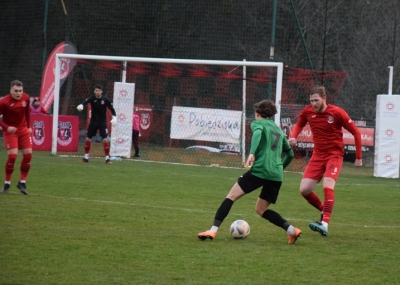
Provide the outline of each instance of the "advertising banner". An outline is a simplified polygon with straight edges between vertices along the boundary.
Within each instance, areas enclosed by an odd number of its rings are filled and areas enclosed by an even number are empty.
[[[375,147],[374,170],[374,176],[378,177],[393,178],[399,178],[400,142],[400,95],[377,95],[376,120]]]
[[[114,156],[130,158],[131,156],[132,138],[132,125],[133,111],[135,88],[135,83],[129,83],[115,82],[114,85],[113,106],[115,110],[118,121],[116,126],[112,127],[111,136],[111,142],[110,155]]]
[[[313,138],[310,126],[306,125],[300,133],[297,138],[298,144],[299,147],[304,148],[313,148]],[[374,136],[375,130],[374,128],[370,128],[358,127],[361,133],[362,142],[362,146],[374,146]],[[345,129],[344,128],[342,129],[343,133],[343,140],[345,145],[355,146],[355,143],[353,135]],[[363,148],[363,152],[364,150],[369,148]]]
[[[241,124],[242,112],[220,109],[201,108],[183,107],[175,106],[172,108],[171,129],[170,135],[171,139],[201,140],[204,141],[220,142],[240,144]]]
[[[134,104],[134,113],[138,114],[138,115],[140,119],[140,137],[145,139],[150,137],[153,125],[153,109],[151,105]]]
[[[76,116],[59,116],[58,128],[57,141],[57,147],[58,151],[67,152],[74,152],[78,151],[79,137],[79,118]],[[31,119],[30,119],[32,131],[32,146],[33,150],[49,151],[51,150],[52,138],[51,139],[52,134],[53,116],[47,115],[35,114],[31,114]]]
[[[48,112],[54,100],[55,78],[55,57],[57,53],[76,54],[77,52],[76,48],[71,42],[65,41],[57,45],[52,52],[48,58],[42,75],[42,80],[41,84],[40,97],[41,107]],[[68,75],[72,70],[76,63],[76,60],[62,58],[60,66],[60,88],[66,79]]]

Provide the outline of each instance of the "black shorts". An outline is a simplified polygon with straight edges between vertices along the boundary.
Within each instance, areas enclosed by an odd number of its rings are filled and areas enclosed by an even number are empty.
[[[262,186],[262,189],[259,198],[260,198],[269,202],[275,204],[277,200],[282,182],[278,181],[274,181],[263,179],[253,175],[249,171],[244,174],[238,179],[238,183],[242,190],[247,194],[252,192]]]
[[[87,137],[91,139],[92,137],[96,136],[98,130],[100,131],[100,135],[102,139],[103,139],[107,138],[108,130],[107,132],[107,127],[106,123],[102,124],[98,124],[90,123],[87,132]]]

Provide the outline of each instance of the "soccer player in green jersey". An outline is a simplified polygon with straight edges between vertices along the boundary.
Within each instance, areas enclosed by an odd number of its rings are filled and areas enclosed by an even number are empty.
[[[261,187],[262,189],[256,204],[256,212],[262,217],[277,226],[285,230],[287,234],[289,244],[294,244],[297,239],[301,234],[301,230],[292,226],[289,222],[282,218],[280,214],[272,210],[268,209],[271,203],[275,205],[283,179],[283,169],[290,163],[294,156],[293,152],[283,132],[274,122],[272,118],[277,112],[276,106],[272,100],[264,100],[254,104],[255,119],[250,126],[253,133],[252,137],[250,153],[246,162],[245,167],[251,167],[249,171],[242,175],[234,185],[218,209],[215,216],[214,223],[210,230],[198,234],[198,238],[202,240],[210,239],[214,239],[220,226],[229,213],[233,203],[243,196]],[[282,153],[285,154],[282,161]]]

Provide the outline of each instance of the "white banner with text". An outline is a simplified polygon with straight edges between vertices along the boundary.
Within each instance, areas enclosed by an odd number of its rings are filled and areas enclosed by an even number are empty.
[[[233,143],[240,144],[241,125],[242,111],[234,111],[221,109],[199,108],[174,106],[172,109],[171,124],[171,130],[170,135],[171,139],[176,139],[197,140],[217,142]]]

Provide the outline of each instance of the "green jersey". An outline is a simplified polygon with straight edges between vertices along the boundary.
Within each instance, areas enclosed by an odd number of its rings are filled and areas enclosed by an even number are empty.
[[[251,123],[251,129],[253,133],[250,153],[255,156],[253,165],[250,170],[251,174],[260,178],[275,181],[283,181],[283,171],[284,167],[282,159],[282,152],[285,152],[289,154],[288,159],[285,159],[285,166],[290,163],[290,162],[293,157],[291,148],[282,130],[270,119],[263,119],[259,120],[256,120]]]

